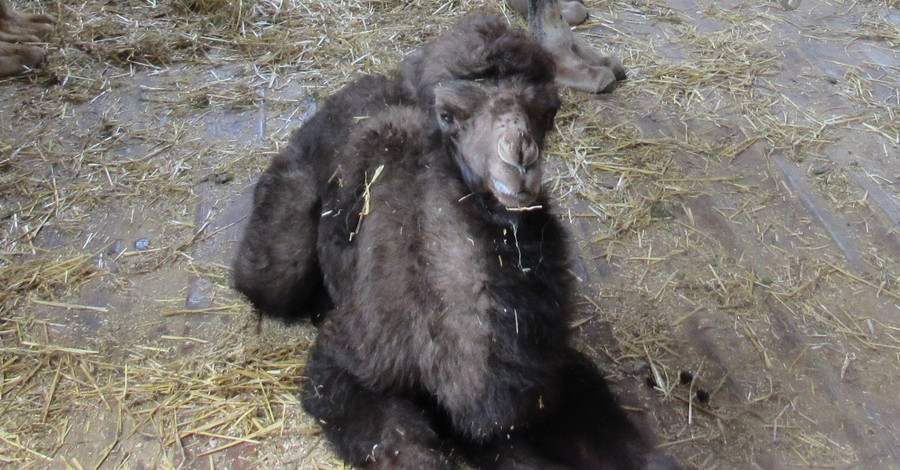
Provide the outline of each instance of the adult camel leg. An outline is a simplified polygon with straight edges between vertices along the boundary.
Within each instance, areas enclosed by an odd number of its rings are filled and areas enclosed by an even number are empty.
[[[562,0],[559,5],[562,16],[569,25],[578,25],[583,23],[587,20],[589,13],[584,3],[580,0]],[[507,0],[508,5],[515,11],[522,16],[527,18],[528,14],[528,0]]]
[[[562,15],[559,0],[528,0],[528,19],[530,31],[552,55],[556,64],[557,82],[564,86],[595,93],[610,91],[617,80],[625,80],[626,73],[619,59],[599,53],[586,42],[572,32]]]
[[[21,74],[38,66],[44,59],[46,52],[42,47],[21,43],[39,42],[52,30],[55,19],[49,15],[37,14],[21,14],[14,11],[8,0],[0,0],[0,77],[6,77]]]

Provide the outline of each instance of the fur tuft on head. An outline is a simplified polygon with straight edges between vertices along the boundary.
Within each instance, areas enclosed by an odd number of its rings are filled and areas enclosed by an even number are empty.
[[[530,84],[553,86],[555,70],[553,59],[539,43],[524,31],[510,27],[504,19],[496,15],[481,13],[459,23],[423,48],[408,56],[401,64],[403,77],[406,85],[416,96],[420,103],[430,106],[434,101],[434,89],[441,84],[460,80],[471,82],[485,81],[497,84],[514,77]]]

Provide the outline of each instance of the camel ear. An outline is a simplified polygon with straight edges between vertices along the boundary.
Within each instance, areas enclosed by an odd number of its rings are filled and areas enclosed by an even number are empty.
[[[401,69],[401,73],[405,87],[414,93],[416,93],[422,80],[422,70],[425,57],[425,53],[423,48],[419,48],[406,56],[402,61],[400,65]]]
[[[490,44],[491,48],[487,56],[487,61],[498,77],[515,76],[523,76],[529,81],[535,83],[546,83],[553,82],[555,74],[555,65],[552,58],[544,48],[536,41],[521,31],[515,30],[510,30]]]

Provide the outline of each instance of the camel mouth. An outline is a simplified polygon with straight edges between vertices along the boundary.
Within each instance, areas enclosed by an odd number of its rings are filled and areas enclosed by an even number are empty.
[[[520,208],[528,205],[532,203],[538,198],[538,194],[530,191],[514,191],[506,184],[500,181],[495,178],[491,178],[491,182],[493,187],[495,197],[507,208]]]

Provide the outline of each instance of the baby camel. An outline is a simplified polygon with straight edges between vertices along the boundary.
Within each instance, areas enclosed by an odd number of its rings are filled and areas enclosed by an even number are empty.
[[[375,468],[451,468],[458,457],[479,468],[678,468],[667,456],[657,451],[619,408],[593,363],[569,345],[568,326],[574,288],[568,265],[567,236],[541,189],[543,144],[559,106],[552,58],[534,39],[494,16],[480,15],[469,18],[404,60],[400,71],[390,76],[365,76],[333,95],[293,136],[290,146],[277,155],[256,186],[253,213],[234,265],[235,286],[265,312],[289,316],[332,304],[307,363],[302,398],[304,409],[317,418],[340,455],[353,464]]]

